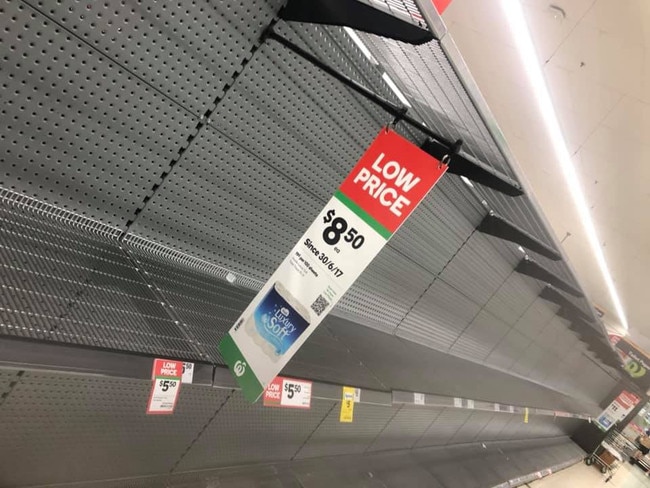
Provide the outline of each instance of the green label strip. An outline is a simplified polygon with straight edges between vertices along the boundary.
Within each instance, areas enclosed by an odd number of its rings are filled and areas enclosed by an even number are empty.
[[[251,403],[257,401],[264,391],[264,389],[238,347],[229,332],[222,340],[219,345],[219,350],[224,358],[237,382],[242,389],[245,399]]]
[[[339,190],[337,190],[334,195],[337,199],[345,205],[379,234],[387,240],[392,236],[391,232],[377,221],[373,217],[347,196]]]

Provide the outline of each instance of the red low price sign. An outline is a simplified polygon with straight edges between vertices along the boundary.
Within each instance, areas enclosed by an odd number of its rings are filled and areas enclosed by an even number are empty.
[[[388,236],[395,232],[447,170],[446,166],[424,153],[421,149],[392,131],[382,131],[361,158],[340,187],[339,191],[388,231]]]
[[[300,408],[309,410],[311,403],[312,382],[282,377],[278,376],[268,385],[264,393],[263,400],[264,406],[271,407]]]
[[[146,413],[149,414],[172,414],[180,391],[183,372],[183,362],[163,359],[155,359],[152,372],[152,376],[153,382]]]

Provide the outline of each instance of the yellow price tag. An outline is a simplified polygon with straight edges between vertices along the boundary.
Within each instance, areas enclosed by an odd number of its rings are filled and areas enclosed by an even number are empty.
[[[349,423],[353,422],[354,401],[355,397],[355,388],[351,387],[344,386],[342,390],[342,397],[340,415],[340,423]]]
[[[529,411],[528,407],[525,407],[524,418],[524,423],[526,423],[527,424],[529,420]]]

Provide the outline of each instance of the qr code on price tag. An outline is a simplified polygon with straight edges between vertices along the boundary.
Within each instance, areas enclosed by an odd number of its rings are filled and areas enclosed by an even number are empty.
[[[322,295],[318,295],[320,296],[312,303],[311,308],[316,314],[318,316],[320,316],[327,308],[330,304]]]

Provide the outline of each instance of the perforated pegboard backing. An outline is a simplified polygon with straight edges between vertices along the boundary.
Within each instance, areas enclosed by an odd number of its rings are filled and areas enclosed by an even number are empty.
[[[450,139],[462,138],[464,142],[463,149],[487,164],[512,177],[513,173],[500,153],[490,134],[438,43],[432,42],[419,46],[414,46],[369,34],[360,35],[378,61],[397,78],[409,99],[415,102],[414,109],[429,126]]]
[[[276,488],[328,488],[332,486],[361,486],[375,488],[401,488],[406,486],[420,488],[449,488],[492,487],[516,478],[537,479],[535,473],[550,467],[559,470],[581,461],[584,453],[566,438],[559,438],[548,441],[511,442],[489,445],[485,450],[479,446],[463,446],[459,448],[432,448],[413,451],[398,451],[349,456],[339,456],[257,466],[244,466],[222,470],[207,470],[174,474],[168,478],[144,478],[129,481],[129,486],[135,488],[150,488],[162,486],[189,488],[202,488],[213,486],[228,488],[239,488],[243,486],[270,486]],[[124,480],[93,484],[101,488],[122,488]]]
[[[448,351],[465,329],[479,312],[481,307],[442,279],[438,277],[404,319],[396,331],[396,335],[420,344],[443,351]]]
[[[0,407],[0,430],[3,440],[0,444],[0,483],[4,486],[24,486],[167,473],[227,396],[227,392],[204,387],[186,387],[181,393],[174,416],[146,416],[145,410],[151,384],[147,381],[48,373],[26,372]]]
[[[243,268],[252,276],[268,275],[329,197],[387,119],[375,106],[346,91],[334,80],[303,61],[297,59],[276,43],[267,41],[249,62],[211,117],[211,123],[198,137],[139,219],[134,232],[219,262],[236,270]],[[258,249],[251,247],[259,244],[261,234],[267,237]],[[187,214],[175,213],[181,203]],[[180,230],[172,235],[165,226]],[[336,46],[328,45],[327,49],[334,54]],[[232,220],[232,229],[221,227]],[[188,193],[196,196],[187,202]]]
[[[0,112],[0,160],[3,168],[0,183],[4,186],[115,225],[123,225],[128,221],[197,125],[197,118],[127,71],[118,63],[100,54],[85,41],[76,37],[27,4],[18,0],[4,0],[2,8],[3,27],[0,39],[4,54],[0,74],[0,87],[4,103]]]
[[[168,307],[172,309],[174,316],[198,348],[205,353],[210,361],[219,364],[224,364],[218,349],[218,344],[255,295],[249,289],[218,279],[211,275],[180,264],[175,264],[151,253],[141,251],[136,248],[128,247],[129,251],[137,265],[143,269],[149,282],[157,288]]]
[[[194,0],[182,3],[170,1],[142,2],[97,2],[85,3],[72,0],[64,0],[53,3],[42,0],[31,0],[26,2],[92,47],[97,52],[120,65],[128,72],[197,116],[201,116],[212,107],[250,54],[252,46],[256,44],[262,31],[274,17],[283,2],[278,0],[218,1]]]
[[[254,295],[253,291],[229,283],[206,272],[196,270],[127,246],[126,251],[138,261],[131,261],[115,242],[84,231],[56,223],[45,215],[39,216],[11,205],[2,209],[3,224],[0,230],[6,237],[2,242],[4,299],[2,333],[32,338],[139,352],[160,356],[207,360],[222,363],[216,347],[221,338]],[[428,385],[408,380],[409,365],[405,370],[406,376],[396,379],[395,372],[369,366],[375,360],[359,362],[365,353],[365,334],[362,329],[357,337],[340,339],[331,335],[327,328],[339,319],[330,316],[289,365],[285,373],[331,382],[342,382],[375,389],[397,388],[436,391],[438,385]],[[417,357],[426,357],[432,351],[423,349]],[[461,394],[472,397],[473,391],[460,389]],[[577,367],[574,360],[566,362],[566,367]],[[412,356],[411,350],[403,350],[404,356]],[[595,381],[591,392],[598,392]],[[553,399],[553,406],[561,408]]]
[[[211,127],[206,127],[200,134],[175,168],[174,172],[158,191],[133,228],[133,232],[191,254],[216,262],[229,269],[263,281],[278,265],[322,207],[322,204],[255,155]]]
[[[562,410],[575,411],[598,412],[599,408],[595,403],[582,397],[578,401],[576,393],[580,390],[574,389],[571,394],[562,394],[544,387],[493,369],[485,368],[479,364],[448,355],[414,343],[374,331],[363,330],[342,319],[330,318],[328,326],[334,335],[345,344],[349,344],[356,357],[390,388],[398,390],[435,392],[440,394],[463,397],[463,391],[472,391],[472,398],[495,402],[502,402],[509,397],[511,404],[522,404],[516,398],[525,398],[541,407],[555,409],[562,405]],[[431,374],[443,370],[446,374]]]
[[[218,277],[198,274],[153,257],[134,264],[114,243],[45,224],[38,237],[10,234],[3,259],[11,289],[3,299],[4,332],[27,337],[219,362],[216,344],[253,293],[224,283],[228,270],[237,272],[237,285],[254,289],[268,277],[380,129],[393,117],[276,42],[267,39],[259,49],[260,34],[277,14],[281,2],[275,0],[163,2],[82,3],[66,0],[51,4],[37,0],[3,2],[3,19],[12,19],[0,35],[6,50],[0,70],[2,97],[0,145],[4,172],[0,184],[120,227],[134,221],[123,241],[133,256],[139,236],[154,241],[150,248],[164,255],[171,247],[208,262]],[[508,198],[478,187],[474,191],[449,174],[433,191],[342,300],[334,313],[360,324],[527,378],[592,403],[613,380],[576,345],[576,355],[566,353],[572,338],[557,327],[545,330],[553,305],[539,305],[535,299],[540,283],[511,273],[519,258],[517,247],[473,231],[491,206],[547,243],[548,234],[529,200]],[[416,48],[364,35],[380,65],[366,58],[342,28],[279,23],[276,30],[340,71],[394,103],[400,102],[381,76],[386,70],[414,104],[410,112],[450,139],[464,138],[466,151],[505,174],[513,175],[437,42]],[[344,377],[364,385],[380,386],[401,376],[391,371],[379,374],[358,363],[338,338],[323,334],[297,359],[296,365],[320,379]],[[417,145],[425,136],[401,123],[395,129]],[[571,374],[595,378],[587,385],[566,378]],[[569,272],[564,265],[549,264],[561,276]],[[9,268],[18,257],[24,261],[19,269]]]
[[[331,332],[327,326],[331,318],[327,318],[315,331],[281,372],[281,375],[292,377],[303,377],[326,382],[338,382],[344,384],[381,391],[387,390],[387,386],[382,379],[360,361],[355,351],[355,345],[350,343],[338,340]]]
[[[514,179],[514,173],[506,161],[464,87],[440,46],[435,41],[422,46],[414,46],[368,34],[360,35],[373,54],[387,70],[397,78],[401,88],[413,105],[413,110],[440,133],[452,139],[460,137],[464,140],[463,150]],[[469,209],[482,200],[492,209],[552,247],[553,243],[550,232],[527,195],[514,199],[478,184],[472,191],[462,191],[469,204],[459,202],[461,208]],[[535,253],[530,253],[545,267],[574,286],[579,287],[574,276],[565,263],[552,261]],[[590,306],[583,300],[578,300],[581,307],[591,316]]]
[[[79,230],[58,224],[54,220],[12,207],[0,206],[0,281],[3,290],[0,296],[0,333],[23,337],[176,357],[205,359],[172,319],[116,242]]]
[[[263,281],[268,277],[337,186],[385,121],[385,115],[372,105],[347,91],[328,76],[269,41],[256,54],[211,117],[211,124],[200,133],[153,198],[134,226],[132,232],[216,262],[229,269]],[[445,263],[451,258],[464,233],[470,232],[474,224],[467,223],[443,193],[433,193],[420,207],[412,222],[404,226],[404,237],[398,238],[375,261],[340,304],[340,308],[367,325],[389,331],[396,327]],[[319,54],[350,70],[350,61],[340,56],[340,46],[349,47],[350,41],[341,30],[308,28],[292,30],[282,25],[280,30],[319,50]],[[383,83],[374,66],[361,63],[357,56],[356,75],[375,83]],[[409,253],[410,246],[421,251],[416,255]],[[434,242],[436,251],[428,252]]]
[[[22,336],[176,357],[203,359],[222,363],[216,347],[223,335],[255,294],[237,284],[232,285],[206,271],[198,271],[127,245],[126,251],[138,261],[130,261],[114,241],[56,223],[47,217],[8,205],[3,211],[5,283],[4,332]],[[487,274],[493,282],[495,266],[502,266],[501,283],[495,282],[491,298],[464,283],[481,282],[481,250],[490,250],[480,235],[474,234],[461,248],[423,297],[419,295],[433,277],[392,248],[386,248],[343,302],[336,313],[378,329],[392,331],[399,322],[398,335],[417,342],[520,374],[564,391],[581,394],[588,401],[607,391],[614,380],[603,373],[589,375],[596,380],[588,384],[566,380],[568,371],[588,371],[599,366],[590,361],[564,360],[565,351],[578,340],[561,322],[544,331],[553,315],[552,305],[540,299],[534,300],[510,328],[510,324],[533,297],[534,285],[512,273],[506,278],[507,266],[498,253],[493,253]],[[356,363],[347,343],[320,344],[317,337],[288,369],[309,372],[316,379],[338,382],[347,377],[352,383],[380,389],[390,382]],[[454,265],[465,254],[475,259],[475,265],[465,267],[454,287],[445,282]],[[397,282],[401,293],[391,291]],[[403,388],[405,379],[393,384]],[[137,273],[135,265],[148,275]],[[485,311],[479,308],[485,299]],[[373,313],[379,320],[369,320]]]
[[[133,231],[263,281],[281,260],[367,144],[359,139],[364,125],[369,140],[382,122],[379,110],[346,91],[334,81],[274,43],[267,44],[257,53],[212,116],[210,125],[202,131],[136,223]],[[474,359],[487,359],[535,293],[537,284],[503,283],[512,272],[512,259],[493,249],[489,239],[479,235],[463,245],[486,209],[463,206],[463,215],[455,209],[455,200],[471,200],[472,196],[450,183],[445,182],[434,192],[339,304],[341,314],[365,325],[388,332],[398,327],[403,336],[417,341],[428,331],[409,332],[409,310],[420,307],[419,298],[433,281],[434,275],[448,265],[449,281],[480,306],[487,305],[487,311],[500,319],[499,334],[490,334],[488,345],[470,335],[459,337],[471,324],[476,314],[463,321],[453,320],[426,344],[445,350]],[[336,53],[352,47],[340,29],[311,27],[291,29],[282,24],[279,31],[304,45],[345,72],[385,91],[376,69],[356,53],[352,63]],[[484,344],[480,351],[463,344]],[[332,147],[329,140],[350,141]],[[274,239],[259,240],[260,232]],[[456,262],[463,267],[453,275]],[[461,254],[449,263],[460,246]],[[311,120],[312,113],[321,113],[321,117]],[[319,101],[329,99],[327,108]],[[259,200],[260,189],[267,197]],[[259,135],[274,134],[272,139]],[[322,164],[325,156],[331,164]],[[224,163],[214,166],[215,159]],[[224,188],[214,193],[215,186]]]
[[[375,438],[372,444],[368,447],[368,451],[382,451],[400,449],[412,449],[426,430],[440,416],[444,409],[424,408],[404,405],[396,411],[390,421]]]
[[[85,375],[0,369],[0,385],[10,382],[10,394],[3,396],[0,406],[0,454],[4,462],[0,465],[0,482],[5,486],[29,486],[39,484],[83,482],[184,472],[234,465],[317,457],[332,454],[350,454],[409,447],[416,444],[428,426],[429,444],[450,445],[465,441],[498,440],[483,429],[493,418],[494,413],[445,409],[448,413],[463,412],[473,420],[470,428],[466,422],[440,422],[441,410],[436,408],[368,405],[363,403],[355,405],[355,418],[353,424],[339,424],[338,419],[339,402],[313,399],[311,410],[274,409],[246,402],[239,392],[186,384],[181,390],[174,416],[146,416],[145,411],[151,381]],[[498,438],[544,438],[562,436],[569,431],[556,428],[552,417],[531,417],[531,422],[523,431],[513,415],[512,421]],[[308,465],[298,465],[299,473]]]
[[[265,408],[259,404],[253,405],[246,401],[240,393],[235,393],[221,410],[218,415],[183,459],[178,468],[180,472],[219,466],[226,466],[244,463],[251,464],[272,461],[289,461],[295,456],[322,420],[333,408],[334,402],[313,400],[310,410]]]

